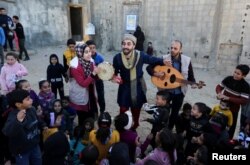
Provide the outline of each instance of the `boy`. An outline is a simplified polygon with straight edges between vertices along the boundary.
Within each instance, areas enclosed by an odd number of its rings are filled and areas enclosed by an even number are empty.
[[[142,121],[146,121],[152,124],[152,126],[151,133],[152,133],[154,137],[151,141],[151,144],[154,149],[155,145],[155,139],[156,133],[160,131],[163,128],[168,126],[168,122],[170,111],[170,109],[168,101],[170,97],[169,93],[168,93],[164,91],[158,91],[156,95],[155,106],[147,106],[143,106],[145,111],[150,114],[153,114],[153,118],[147,118]],[[146,105],[148,103],[144,104]]]
[[[229,102],[221,100],[219,105],[214,106],[214,107],[211,112],[210,114],[211,118],[217,114],[215,113],[220,113],[220,114],[225,116],[227,119],[227,127],[230,128],[232,126],[233,122],[233,118],[232,113],[229,108]]]
[[[9,139],[9,145],[11,153],[15,156],[16,162],[17,165],[22,164],[29,164],[31,161],[33,164],[40,165],[42,164],[41,152],[39,146],[39,136],[40,132],[38,126],[38,121],[35,108],[32,107],[32,100],[29,95],[29,92],[25,90],[15,90],[7,94],[7,98],[9,105],[13,110],[9,114],[8,118],[2,131]]]
[[[68,39],[67,42],[67,49],[64,51],[63,56],[63,63],[65,71],[68,71],[69,66],[69,62],[76,56],[75,47],[76,43],[74,39]]]
[[[96,87],[97,91],[98,101],[100,109],[100,113],[104,112],[105,110],[105,106],[106,106],[105,102],[104,91],[104,85],[103,80],[99,79],[98,78],[95,82]],[[91,54],[96,66],[97,66],[101,63],[105,61],[104,60],[103,56],[96,51],[96,44],[93,40],[89,40],[85,43],[89,46],[91,53]]]
[[[244,78],[246,77],[250,70],[248,65],[241,64],[236,67],[232,76],[227,77],[219,84],[216,87],[217,98],[221,100],[225,100],[229,102],[230,104],[229,110],[230,109],[231,110],[233,117],[233,123],[229,130],[230,139],[231,137],[232,139],[235,131],[237,120],[239,110],[241,105],[247,103],[249,98],[250,90],[249,84],[246,82]],[[241,125],[243,124],[242,122]]]

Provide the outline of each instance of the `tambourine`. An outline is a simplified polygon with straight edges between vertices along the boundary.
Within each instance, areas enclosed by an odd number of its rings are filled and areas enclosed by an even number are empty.
[[[114,69],[112,65],[113,64],[111,64],[108,62],[103,62],[99,64],[98,67],[99,68],[101,69],[100,73],[98,73],[98,77],[102,80],[111,80],[114,74]]]

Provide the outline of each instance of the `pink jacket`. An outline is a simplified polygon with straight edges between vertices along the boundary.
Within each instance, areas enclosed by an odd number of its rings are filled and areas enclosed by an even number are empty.
[[[1,88],[2,94],[6,95],[8,93],[15,89],[15,82],[19,80],[24,76],[28,75],[28,71],[27,70],[23,65],[18,62],[14,63],[16,64],[10,65],[5,63],[1,70],[0,79]]]

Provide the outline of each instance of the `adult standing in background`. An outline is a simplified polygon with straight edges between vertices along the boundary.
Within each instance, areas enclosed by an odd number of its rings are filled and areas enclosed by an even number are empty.
[[[2,67],[4,63],[4,54],[3,47],[5,43],[5,35],[2,27],[0,25],[0,53],[1,63],[0,63]]]
[[[136,29],[135,33],[134,31],[134,36],[135,36],[137,40],[136,44],[135,49],[140,51],[144,51],[143,44],[145,40],[144,32],[142,31],[140,26],[137,26]]]
[[[119,84],[118,94],[117,101],[120,107],[120,113],[125,113],[130,107],[134,121],[134,125],[132,129],[136,129],[139,125],[139,119],[141,108],[143,103],[147,102],[146,97],[146,85],[143,76],[143,64],[154,64],[163,65],[164,63],[163,59],[150,56],[141,51],[136,51],[135,48],[136,40],[135,36],[129,34],[125,34],[122,41],[122,52],[115,55],[113,59],[113,64],[115,71],[115,76],[113,77],[113,81]],[[118,77],[118,73],[119,75],[121,77]]]
[[[13,47],[13,43],[14,35],[13,31],[15,28],[15,26],[11,18],[7,14],[7,12],[5,8],[0,8],[0,25],[3,29],[5,34],[5,38],[6,38],[4,46],[4,51],[7,51],[7,41],[8,41],[11,51],[15,51]]]
[[[13,21],[16,25],[16,26],[15,30],[18,38],[19,48],[19,59],[22,60],[22,55],[24,51],[25,57],[24,61],[30,60],[30,58],[27,51],[25,47],[25,37],[24,30],[22,25],[19,21],[19,17],[17,16],[13,16]]]
[[[100,107],[100,113],[104,112],[105,110],[105,104],[104,89],[104,85],[103,80],[99,79],[98,78],[95,82],[97,91],[99,107]],[[86,43],[89,47],[92,54],[92,57],[94,61],[96,66],[97,66],[104,61],[104,59],[102,55],[97,52],[96,51],[96,43],[92,40],[88,40]]]

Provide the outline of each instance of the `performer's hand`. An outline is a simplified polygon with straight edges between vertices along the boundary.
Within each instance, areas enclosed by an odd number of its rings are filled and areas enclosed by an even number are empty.
[[[93,71],[93,75],[95,75],[101,72],[101,68],[95,66]]]
[[[164,72],[154,72],[154,75],[153,76],[160,78],[164,78],[165,74]]]
[[[171,67],[172,67],[172,63],[171,60],[165,59],[163,62],[166,66]]]
[[[122,84],[123,82],[124,81],[120,78],[122,77],[116,76],[114,75],[111,81],[115,83]]]

